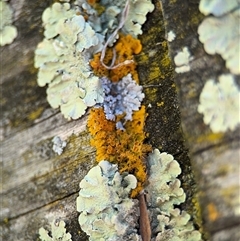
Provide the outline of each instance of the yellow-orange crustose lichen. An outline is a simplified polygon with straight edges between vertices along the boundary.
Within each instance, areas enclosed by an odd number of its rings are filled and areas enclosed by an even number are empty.
[[[90,5],[97,11],[98,15],[100,15],[105,11],[105,7],[99,3],[101,1],[99,0],[87,0],[88,4]]]
[[[101,77],[103,76],[107,76],[108,78],[114,82],[118,81],[128,74],[131,73],[134,80],[138,83],[138,75],[136,69],[136,64],[134,61],[128,64],[125,64],[118,67],[114,69],[109,70],[107,69],[101,64],[100,59],[101,53],[97,53],[96,55],[95,53],[93,60],[90,61],[90,64],[95,74]],[[116,65],[122,63],[126,60],[133,60],[133,56],[134,54],[138,54],[142,51],[142,46],[140,40],[134,38],[130,35],[126,35],[120,34],[119,38],[116,43],[114,47],[116,51],[116,59],[114,65]],[[109,65],[110,65],[113,57],[113,52],[112,48],[107,48],[104,60],[103,59],[104,64]]]
[[[87,2],[91,5],[93,5],[99,2],[99,0],[87,0]]]
[[[125,131],[119,130],[116,129],[116,122],[107,120],[105,116],[104,112],[102,108],[95,108],[91,110],[88,120],[88,127],[90,132],[93,137],[91,143],[96,149],[96,161],[107,160],[118,165],[120,173],[127,172],[135,175],[138,181],[137,188],[133,190],[131,196],[134,197],[143,189],[143,184],[146,179],[146,166],[144,162],[144,157],[147,152],[151,151],[151,147],[148,145],[143,143],[146,135],[144,131],[144,123],[146,115],[144,106],[143,105],[139,111],[134,112],[132,121],[128,121],[125,125]]]

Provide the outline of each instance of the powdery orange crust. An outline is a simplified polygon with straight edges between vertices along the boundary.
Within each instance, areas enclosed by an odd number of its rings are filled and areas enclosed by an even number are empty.
[[[96,159],[98,162],[102,160],[107,160],[118,165],[120,173],[125,172],[135,175],[138,181],[136,189],[133,190],[131,196],[136,197],[139,192],[143,189],[143,185],[146,180],[146,166],[144,162],[144,157],[147,152],[151,151],[151,147],[149,145],[143,144],[146,135],[143,129],[146,115],[145,110],[145,106],[142,106],[139,111],[134,112],[132,121],[128,121],[125,125],[126,131],[117,130],[115,127],[117,122],[107,120],[105,116],[104,112],[102,108],[96,108],[91,110],[88,120],[88,127],[90,132],[93,137],[91,141],[92,146],[96,147]]]
[[[99,2],[99,0],[87,0],[87,2],[91,5],[93,5]]]
[[[136,64],[134,61],[129,64],[122,65],[115,69],[109,70],[107,69],[101,64],[100,59],[101,53],[97,53],[96,55],[95,53],[93,60],[90,61],[90,64],[95,74],[101,77],[103,76],[107,76],[108,78],[114,82],[118,81],[128,74],[131,73],[133,78],[137,83],[139,82],[138,75],[136,69]],[[142,51],[142,46],[140,40],[134,38],[130,35],[126,35],[120,34],[118,39],[117,42],[114,47],[116,51],[116,60],[114,64],[115,65],[122,63],[126,60],[133,60],[134,58],[134,54],[138,54]],[[110,65],[113,57],[113,52],[112,48],[107,48],[104,60],[103,59],[104,64],[109,65]]]

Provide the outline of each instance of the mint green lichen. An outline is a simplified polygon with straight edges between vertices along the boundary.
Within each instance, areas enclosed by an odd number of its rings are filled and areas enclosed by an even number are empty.
[[[44,29],[45,27],[44,36],[48,39],[50,39],[55,37],[58,35],[58,31],[57,29],[60,22],[72,17],[75,13],[75,11],[71,9],[71,7],[69,3],[64,3],[62,4],[57,2],[53,4],[52,7],[47,8],[43,13],[42,18]]]
[[[117,170],[117,165],[113,165],[106,161],[102,161],[97,166],[93,167],[80,183],[80,191],[77,200],[77,210],[81,213],[79,217],[79,222],[82,229],[90,236],[90,240],[109,240],[113,241],[124,240],[142,240],[137,234],[139,211],[137,207],[138,201],[128,197],[130,192],[136,185],[136,178],[132,175],[125,173],[120,175]],[[171,154],[161,153],[156,149],[147,157],[147,163],[149,163],[149,174],[148,185],[146,186],[147,196],[147,202],[151,223],[152,237],[151,241],[201,241],[201,235],[194,227],[190,219],[190,215],[174,207],[184,202],[186,196],[177,177],[182,172],[178,163]]]
[[[123,28],[123,32],[130,34],[134,37],[136,37],[140,34],[142,34],[142,30],[141,28],[143,24],[146,20],[146,17],[147,13],[151,12],[154,10],[154,6],[150,0],[130,0],[128,1],[129,7],[129,12],[124,25]],[[119,13],[121,13],[127,1],[123,0],[102,0],[101,3],[103,5],[107,8],[106,9],[105,13],[101,17],[105,19],[106,23],[108,24],[107,28],[112,29],[110,28],[115,28],[115,26],[119,24],[117,18]]]
[[[237,75],[240,74],[240,67],[239,62],[240,54],[239,47],[240,29],[239,25],[240,13],[240,1],[238,0],[224,1],[226,0],[201,0],[199,5],[199,9],[203,14],[207,15],[211,14],[215,16],[208,17],[203,20],[198,29],[199,39],[204,45],[205,51],[209,54],[220,54],[226,62],[226,66],[232,73]]]
[[[212,14],[215,16],[220,16],[225,14],[225,13],[229,12],[235,8],[237,8],[239,5],[240,1],[238,0],[224,1],[226,0],[201,0],[199,5],[199,9],[203,14],[207,15]]]
[[[148,161],[150,168],[148,181],[149,183],[145,190],[149,193],[149,202],[151,207],[160,208],[162,213],[163,212],[169,215],[171,210],[174,208],[174,205],[178,205],[185,201],[185,194],[183,190],[180,186],[181,185],[180,180],[176,178],[181,172],[180,166],[176,160],[174,160],[173,156],[164,152],[165,153],[161,153],[156,148],[148,157]]]
[[[178,73],[182,73],[190,71],[190,67],[189,63],[192,59],[191,55],[187,47],[183,47],[182,51],[178,52],[178,54],[174,57],[174,61],[176,65],[175,71]]]
[[[47,95],[47,99],[50,105],[54,108],[59,108],[66,119],[77,119],[84,114],[87,108],[103,101],[103,95],[101,85],[98,77],[93,75],[89,65],[89,58],[97,51],[101,49],[103,38],[92,29],[88,22],[87,23],[82,15],[76,15],[68,3],[61,4],[56,2],[52,7],[45,10],[43,16],[46,38],[39,44],[35,52],[35,67],[39,68],[38,77],[38,83],[40,87],[48,84]]]
[[[129,34],[136,38],[140,34],[142,34],[142,26],[146,20],[146,15],[154,10],[154,6],[150,0],[102,0],[98,3],[106,9],[99,17],[95,10],[88,4],[86,0],[78,0],[74,2],[77,5],[81,5],[86,12],[88,13],[90,25],[97,31],[103,35],[108,37],[117,27],[120,23],[120,16],[126,4],[130,5],[129,6],[129,11],[127,17],[126,15],[126,20],[122,29],[124,33]],[[108,44],[112,45],[114,41],[112,41]]]
[[[152,0],[130,0],[129,2],[130,6],[129,13],[124,26],[123,31],[125,31],[130,34],[134,37],[136,37],[140,34],[142,34],[142,30],[141,28],[143,24],[146,20],[146,15],[154,10],[154,6],[151,1]]]
[[[60,222],[55,222],[53,221],[51,225],[51,235],[52,237],[49,236],[48,231],[47,232],[44,228],[40,228],[39,231],[40,239],[43,241],[72,241],[70,233],[66,233],[65,224],[65,222],[61,220]]]
[[[229,128],[232,132],[240,123],[239,113],[240,93],[238,86],[235,83],[233,75],[229,74],[219,76],[219,81],[212,80],[214,79],[209,79],[205,84],[200,96],[200,102],[198,108],[199,113],[203,114],[203,119],[205,124],[209,125],[211,130],[215,133],[220,132],[226,132]]]
[[[140,240],[137,231],[137,222],[139,214],[137,206],[138,201],[129,198],[130,191],[136,187],[137,181],[133,175],[125,174],[120,175],[117,169],[117,165],[114,165],[106,161],[101,161],[98,165],[92,168],[80,183],[80,189],[79,196],[77,199],[77,210],[81,213],[79,217],[79,223],[82,229],[90,236],[89,241],[103,241],[107,240],[116,241],[123,240],[127,241]]]
[[[101,1],[101,5],[107,9],[99,16],[97,12],[88,4],[86,0],[77,0],[72,5],[72,9],[70,3],[55,3],[44,11],[42,17],[43,22],[45,39],[39,44],[35,52],[35,67],[39,68],[38,77],[38,82],[39,86],[43,86],[48,85],[47,94],[47,99],[50,105],[54,108],[59,108],[66,119],[77,119],[85,114],[87,108],[103,102],[103,90],[98,77],[93,74],[89,65],[89,61],[93,54],[103,51],[104,42],[108,43],[108,37],[120,24],[125,25],[125,32],[135,36],[141,33],[141,26],[146,20],[146,14],[154,9],[154,5],[149,0],[107,1]],[[129,14],[125,15],[124,20],[119,20],[121,12],[125,5],[130,7]],[[82,16],[88,14],[88,21]],[[115,38],[108,44],[111,45]]]
[[[153,240],[152,241],[201,241],[201,235],[196,229],[195,231],[193,225],[190,219],[190,215],[184,211],[180,211],[178,208],[174,208],[175,205],[179,205],[185,201],[185,194],[183,190],[180,186],[181,185],[180,180],[176,177],[182,172],[178,163],[171,154],[161,153],[156,148],[148,157],[148,161],[150,169],[149,174],[149,183],[146,189],[148,196],[148,205],[151,215],[151,224]]]
[[[4,46],[4,45],[12,43],[15,38],[16,38],[17,34],[17,30],[15,26],[12,26],[12,18],[13,12],[9,5],[4,1],[1,0],[0,3],[0,14],[1,18],[0,25],[0,46]]]

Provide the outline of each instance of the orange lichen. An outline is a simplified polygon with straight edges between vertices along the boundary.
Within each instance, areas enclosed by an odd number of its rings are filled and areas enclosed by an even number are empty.
[[[99,2],[99,0],[87,0],[87,2],[91,5],[93,5]]]
[[[144,106],[143,105],[139,111],[134,112],[132,121],[128,121],[125,125],[126,130],[124,131],[116,129],[116,122],[107,120],[105,116],[104,112],[102,108],[96,108],[91,110],[88,120],[88,127],[90,132],[93,137],[91,143],[96,149],[96,161],[107,160],[118,165],[120,173],[127,172],[135,175],[138,181],[137,188],[132,191],[132,197],[136,197],[136,195],[143,189],[143,184],[146,180],[146,167],[144,161],[144,157],[147,152],[151,151],[151,147],[149,145],[143,144],[146,135],[143,129],[146,115]]]
[[[207,206],[208,213],[208,217],[211,222],[213,222],[218,218],[219,218],[220,215],[215,205],[213,204],[215,203],[209,203]]]
[[[137,82],[139,81],[138,76],[136,69],[136,64],[134,61],[128,64],[125,64],[118,67],[114,69],[109,70],[107,69],[101,64],[100,59],[101,53],[97,53],[96,55],[95,53],[93,60],[90,61],[90,64],[95,74],[101,77],[103,76],[107,76],[108,78],[114,82],[117,82],[129,73],[131,73],[133,77],[133,79]],[[116,51],[116,59],[114,65],[117,65],[127,60],[133,60],[134,58],[133,54],[138,54],[142,51],[142,46],[140,40],[136,39],[135,39],[130,35],[124,35],[120,34],[118,39],[114,47]],[[103,59],[104,64],[109,65],[110,65],[113,57],[113,49],[111,48],[107,48],[104,60]]]
[[[101,63],[100,61],[101,53],[98,53],[94,55],[92,60],[90,61],[90,65],[93,69],[94,73],[100,77],[107,76],[109,76],[109,70],[104,67]],[[104,60],[104,64],[109,65],[110,65],[113,55],[112,51],[109,47],[106,51]]]
[[[138,181],[136,189],[133,190],[131,196],[135,198],[143,188],[143,185],[146,180],[146,166],[144,160],[144,158],[147,152],[151,151],[151,147],[143,143],[146,135],[144,131],[144,123],[146,115],[145,108],[143,105],[140,110],[133,113],[132,120],[125,123],[125,131],[116,129],[116,123],[124,119],[124,115],[116,117],[116,121],[111,121],[106,119],[104,111],[102,108],[92,109],[89,116],[88,123],[89,130],[93,138],[90,143],[96,148],[96,161],[107,160],[118,165],[120,173],[127,172],[135,175]],[[108,69],[102,65],[100,60],[101,56],[101,53],[96,53],[90,63],[90,64],[95,74],[101,77],[105,76],[109,78],[111,81],[116,82],[120,80],[125,76],[130,73],[133,79],[138,83],[139,81],[136,69],[136,64],[134,61],[134,55],[140,53],[142,49],[141,43],[138,39],[134,39],[131,35],[126,35],[120,34],[118,39],[113,48],[107,48],[105,52],[103,63],[108,66],[110,66],[114,57],[114,50],[116,53],[116,58],[114,62],[114,66],[120,65],[116,68]],[[126,64],[122,64],[127,60],[133,60]]]
[[[96,13],[100,16],[106,9],[105,6],[103,6],[100,2],[100,0],[87,0],[88,4],[98,12]]]
[[[142,48],[142,46],[140,40],[134,38],[130,35],[124,35],[120,34],[120,37],[118,42],[117,40],[116,49],[116,50],[118,54],[124,56],[122,55],[130,56],[134,54],[139,54],[141,52]]]

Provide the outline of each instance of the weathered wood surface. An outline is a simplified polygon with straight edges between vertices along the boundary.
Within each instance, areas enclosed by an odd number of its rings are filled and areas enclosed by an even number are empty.
[[[91,167],[95,164],[94,155],[94,150],[89,144],[90,137],[86,129],[87,116],[77,121],[66,121],[58,111],[50,108],[46,101],[45,89],[37,86],[36,79],[37,71],[33,66],[34,49],[42,39],[41,12],[53,2],[49,1],[38,1],[22,0],[10,2],[15,11],[15,25],[18,29],[18,37],[11,45],[1,48],[1,116],[1,187],[0,191],[1,209],[1,223],[0,238],[7,241],[26,241],[38,240],[38,231],[41,226],[48,227],[51,220],[62,219],[66,221],[68,231],[72,234],[74,240],[86,241],[87,237],[81,230],[77,220],[76,201],[80,181]],[[192,203],[195,199],[196,184],[193,179],[193,174],[181,130],[179,106],[181,111],[182,125],[183,129],[191,155],[193,167],[196,174],[196,182],[200,189],[199,194],[204,224],[212,240],[239,240],[239,234],[236,229],[240,216],[233,214],[237,206],[239,176],[238,165],[238,132],[217,136],[212,136],[210,131],[202,122],[202,118],[196,111],[199,95],[205,80],[212,73],[221,73],[224,63],[219,58],[207,56],[197,38],[196,29],[202,18],[198,11],[198,3],[191,1],[176,1],[172,3],[163,2],[164,19],[162,16],[160,2],[155,0],[156,10],[148,15],[149,19],[144,28],[144,33],[141,37],[144,46],[143,51],[138,57],[140,80],[146,94],[145,102],[146,106],[152,105],[148,109],[149,115],[146,122],[146,130],[150,133],[146,141],[162,151],[166,151],[173,155],[180,163],[183,171],[181,178],[183,187],[187,195],[187,202],[182,206],[195,215],[196,211]],[[165,28],[174,30],[178,37],[170,45],[171,54],[172,58],[180,48],[187,45],[195,57],[191,72],[175,76],[173,65],[168,57],[168,46],[165,37]],[[51,139],[57,135],[67,139],[68,144],[62,156],[57,156],[52,150]],[[176,87],[173,81],[177,84],[179,96],[179,103],[176,94]],[[210,66],[216,66],[214,70]]]
[[[184,134],[190,151],[192,164],[196,175],[197,184],[199,188],[199,195],[203,218],[203,223],[206,229],[210,234],[211,240],[240,240],[240,233],[239,229],[240,221],[240,153],[239,143],[240,137],[239,127],[234,131],[228,131],[224,133],[213,134],[208,127],[203,122],[203,117],[197,112],[197,108],[199,101],[199,96],[206,81],[210,78],[217,79],[219,75],[229,72],[220,56],[210,56],[204,51],[203,46],[198,39],[197,28],[204,17],[198,10],[199,1],[170,1],[162,0],[162,6],[166,28],[166,32],[173,31],[176,35],[176,39],[169,44],[169,48],[172,59],[183,47],[187,46],[193,57],[190,65],[191,69],[189,72],[182,74],[175,74],[174,79],[178,89],[179,105],[181,112],[181,120]],[[239,75],[236,79],[238,84],[240,83]]]

